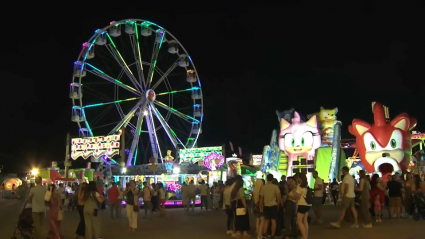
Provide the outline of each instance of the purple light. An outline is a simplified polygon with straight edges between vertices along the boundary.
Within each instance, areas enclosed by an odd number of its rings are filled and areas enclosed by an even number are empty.
[[[181,206],[183,205],[181,200],[169,200],[171,201],[166,201],[165,204],[167,206]],[[196,200],[195,203],[195,205],[200,205],[201,203],[201,201],[200,200]],[[122,201],[122,205],[126,205],[126,202],[124,201]],[[140,202],[140,205],[143,205],[143,202]]]
[[[215,152],[212,152],[204,158],[203,164],[204,166],[205,167],[211,170],[215,170],[223,165],[225,160],[224,156]]]

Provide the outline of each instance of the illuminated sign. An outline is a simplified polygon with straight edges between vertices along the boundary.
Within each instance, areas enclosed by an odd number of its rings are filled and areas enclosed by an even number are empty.
[[[71,158],[75,160],[80,157],[86,159],[90,157],[98,158],[102,156],[112,157],[119,154],[120,144],[120,135],[109,135],[111,136],[97,137],[77,138],[71,139]]]
[[[251,165],[256,166],[260,166],[262,161],[262,155],[252,155],[252,159],[250,160],[252,160]]]
[[[186,149],[180,149],[179,152],[180,163],[185,162],[196,163],[199,161],[203,161],[205,157],[211,153],[216,153],[222,155],[222,146],[215,146],[213,147],[194,148]]]

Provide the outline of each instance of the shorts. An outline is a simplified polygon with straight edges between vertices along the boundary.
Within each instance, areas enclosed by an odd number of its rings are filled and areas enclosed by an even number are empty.
[[[308,213],[310,210],[311,206],[301,205],[299,205],[297,211],[297,213],[304,214]]]
[[[150,211],[152,209],[152,205],[151,201],[144,201],[143,203],[145,208],[149,209]]]
[[[390,207],[401,207],[402,203],[401,197],[390,197],[389,200]]]
[[[350,198],[344,197],[342,200],[342,204],[343,208],[347,209],[355,207],[355,198]]]
[[[159,201],[161,205],[165,204],[166,200],[167,199],[160,199]]]
[[[268,220],[275,220],[277,219],[279,210],[277,205],[275,206],[264,206],[263,213],[265,219]]]
[[[314,197],[312,206],[315,210],[320,208],[321,207],[323,202],[323,198],[321,197]]]

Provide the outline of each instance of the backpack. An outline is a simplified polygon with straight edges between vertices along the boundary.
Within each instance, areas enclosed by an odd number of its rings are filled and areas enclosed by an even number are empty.
[[[314,194],[311,188],[309,187],[307,187],[307,191],[306,196],[304,199],[305,199],[306,203],[310,205],[313,204],[314,198]]]

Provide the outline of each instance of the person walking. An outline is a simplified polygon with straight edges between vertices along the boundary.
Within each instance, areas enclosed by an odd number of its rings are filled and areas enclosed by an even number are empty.
[[[274,178],[272,174],[268,174],[266,178],[268,182],[262,186],[260,193],[260,212],[262,212],[264,216],[263,235],[265,235],[268,229],[270,221],[271,223],[271,230],[270,234],[272,239],[275,237],[277,222],[279,210],[279,205],[282,205],[281,193],[278,186],[273,183]]]
[[[120,218],[120,210],[121,204],[119,200],[118,201],[119,193],[120,193],[115,182],[114,183],[113,181],[112,186],[108,191],[108,195],[110,204],[110,215],[111,219]],[[114,211],[115,213],[115,218],[114,215]]]
[[[88,185],[88,184],[84,182],[84,183],[81,184],[76,191],[77,195],[77,210],[79,214],[79,219],[80,217],[79,223],[76,230],[76,238],[81,237],[79,238],[84,238],[85,236],[85,227],[84,214],[85,194],[86,189],[87,191]]]
[[[365,171],[360,169],[359,173],[360,179],[359,187],[356,188],[356,192],[357,191],[361,193],[360,198],[360,203],[359,207],[360,217],[362,219],[363,225],[366,228],[372,228],[372,221],[370,211],[370,185],[369,181],[366,177]]]
[[[336,222],[332,222],[331,225],[332,226],[336,228],[340,228],[340,223],[344,220],[346,213],[347,209],[351,209],[350,210],[354,219],[354,222],[351,227],[354,228],[358,228],[358,221],[357,212],[355,208],[355,189],[354,191],[355,185],[354,178],[349,175],[349,171],[348,167],[343,167],[342,169],[343,179],[340,190],[340,198],[342,198],[342,204],[343,208],[341,212],[340,217]]]
[[[51,184],[50,186],[49,184],[49,190],[46,192],[45,197],[45,201],[49,207],[49,212],[48,219],[50,227],[47,238],[52,239],[58,239],[63,238],[63,236],[60,231],[60,226],[63,219],[63,211],[62,213],[63,207],[61,193],[59,190],[60,186],[57,190],[55,186],[56,185]]]
[[[314,198],[312,207],[316,217],[315,223],[321,224],[323,223],[322,218],[322,209],[324,193],[324,186],[323,181],[319,176],[317,171],[314,171],[312,175],[315,180],[314,187]]]
[[[232,207],[233,211],[235,215],[235,220],[234,225],[236,233],[236,237],[242,236],[242,231],[244,237],[249,237],[250,224],[249,215],[247,208],[247,204],[245,199],[245,195],[243,187],[243,178],[238,174],[235,178],[235,182],[231,193]]]
[[[194,212],[195,205],[196,199],[196,193],[197,189],[195,185],[193,180],[192,179],[187,187],[188,202],[187,213],[189,210],[190,202],[192,207],[192,212]]]
[[[253,212],[256,217],[256,232],[257,238],[261,239],[263,234],[264,216],[260,209],[260,201],[261,197],[260,195],[261,189],[265,183],[264,179],[257,179],[255,183],[253,194]]]
[[[296,218],[297,224],[297,225],[301,233],[302,238],[304,239],[308,239],[309,228],[308,221],[308,214],[310,210],[312,205],[307,202],[307,197],[312,196],[307,192],[311,189],[308,188],[308,181],[306,177],[306,174],[302,173],[301,173],[297,176],[298,180],[298,185],[294,193],[295,194],[294,199],[295,197],[298,203],[297,214]]]
[[[152,210],[151,195],[151,191],[150,187],[149,187],[147,182],[143,182],[143,199],[144,211],[145,215],[144,218],[147,218],[152,216]]]
[[[284,235],[285,239],[293,238],[297,238],[298,237],[298,233],[296,221],[297,211],[297,205],[296,190],[298,186],[296,182],[293,177],[288,177],[287,180],[286,178],[287,182],[286,189],[287,187],[288,196],[286,201],[284,205],[285,208],[284,213],[284,227],[285,233]]]
[[[134,180],[130,180],[129,184],[124,193],[124,196],[126,196],[126,208],[127,216],[129,224],[129,230],[133,232],[137,229],[137,224],[139,208],[138,199],[138,195],[139,191],[136,187],[135,182]]]
[[[206,185],[205,181],[202,181],[201,185],[199,186],[201,197],[201,209],[202,211],[204,206],[207,211],[208,209],[208,185]]]
[[[90,181],[87,188],[84,192],[84,201],[85,199],[84,207],[84,211],[85,233],[85,239],[97,239],[101,238],[101,223],[99,214],[100,210],[99,205],[104,202],[104,197],[101,195],[99,193],[96,186],[96,182]]]
[[[35,182],[36,186],[32,188],[31,189],[29,195],[24,204],[24,208],[25,208],[26,204],[31,203],[32,209],[32,215],[35,238],[36,239],[43,239],[45,238],[44,231],[44,218],[46,210],[46,208],[44,198],[47,190],[46,189],[42,184],[42,178],[38,176],[38,177],[35,178]]]
[[[402,198],[403,186],[399,179],[397,174],[393,175],[392,180],[387,183],[389,200],[390,208],[390,218],[393,219],[400,218],[402,215]]]
[[[230,235],[234,233],[234,215],[233,211],[231,207],[231,197],[232,187],[233,181],[230,179],[228,179],[225,184],[225,187],[223,193],[223,202],[225,210],[226,216],[227,214],[227,219],[226,223],[227,227],[227,234],[231,234]]]

